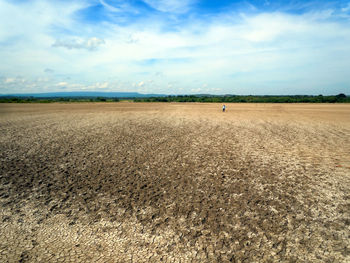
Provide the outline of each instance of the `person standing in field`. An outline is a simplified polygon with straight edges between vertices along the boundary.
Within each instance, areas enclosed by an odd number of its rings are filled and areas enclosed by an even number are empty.
[[[226,108],[225,104],[224,106],[223,104],[222,111],[225,112]]]

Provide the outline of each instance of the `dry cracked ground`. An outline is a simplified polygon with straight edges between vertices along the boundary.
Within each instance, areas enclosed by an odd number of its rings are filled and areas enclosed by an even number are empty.
[[[64,104],[0,104],[0,262],[350,262],[350,105],[229,104],[224,114],[219,104],[156,104],[122,102],[118,103]]]

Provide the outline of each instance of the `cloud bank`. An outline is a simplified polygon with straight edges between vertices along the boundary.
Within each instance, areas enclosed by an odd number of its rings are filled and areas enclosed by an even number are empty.
[[[232,4],[206,4],[200,1],[160,1],[146,0],[142,2],[126,1],[55,1],[36,0],[25,2],[0,0],[0,56],[2,60],[0,67],[0,93],[33,92],[55,91],[63,87],[70,90],[95,89],[110,91],[131,91],[176,94],[193,93],[236,94],[325,94],[350,93],[350,84],[348,78],[350,74],[350,3],[338,2],[294,2],[290,4],[247,2]]]

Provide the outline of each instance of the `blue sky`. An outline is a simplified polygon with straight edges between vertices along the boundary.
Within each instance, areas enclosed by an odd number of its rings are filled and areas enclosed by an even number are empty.
[[[350,1],[263,1],[157,0],[75,0],[0,0],[0,94],[63,91],[134,91],[142,93],[187,94],[203,93],[220,94],[327,94],[350,93]]]

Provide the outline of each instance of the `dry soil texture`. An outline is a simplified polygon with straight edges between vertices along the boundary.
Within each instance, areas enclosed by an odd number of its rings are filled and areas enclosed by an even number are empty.
[[[159,104],[127,103],[77,104],[0,104],[0,262],[245,262],[350,262],[350,105],[228,104],[228,112],[222,113],[220,104]]]

